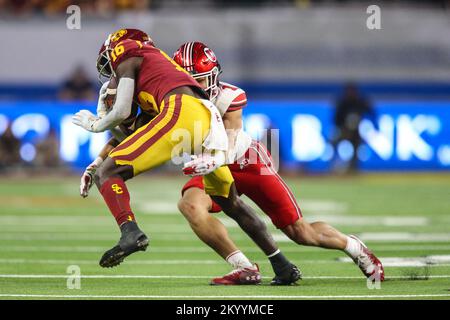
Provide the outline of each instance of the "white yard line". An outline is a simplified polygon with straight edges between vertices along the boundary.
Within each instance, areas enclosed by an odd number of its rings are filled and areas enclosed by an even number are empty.
[[[0,263],[17,264],[59,264],[68,265],[72,264],[79,265],[97,265],[99,261],[95,260],[68,260],[46,259],[0,259]],[[225,261],[219,260],[137,260],[127,261],[127,264],[138,265],[169,265],[192,264],[203,264],[207,265],[220,264],[225,264]],[[268,263],[267,261],[262,263]]]
[[[40,294],[14,294],[0,294],[0,297],[19,298],[79,298],[108,299],[106,298],[115,299],[206,299],[222,299],[226,298],[231,299],[308,299],[372,299],[395,298],[425,298],[450,297],[450,294],[420,294],[386,295],[325,295],[321,296],[313,295],[245,295],[177,295],[62,295]]]
[[[450,242],[450,232],[446,233],[419,233],[397,232],[368,232],[357,234],[360,239],[364,241],[402,241],[429,242],[434,242],[432,241],[441,242]]]
[[[5,252],[77,252],[94,253],[103,252],[107,247],[84,245],[71,246],[33,246],[11,245],[0,245],[0,251]],[[440,244],[434,245],[423,245],[419,244],[415,245],[399,245],[377,244],[373,246],[375,251],[392,251],[396,252],[409,251],[450,251],[450,245],[444,245]],[[166,246],[164,247],[152,247],[150,252],[159,253],[204,253],[209,254],[214,252],[207,246],[189,247],[180,247]],[[311,252],[319,250],[318,248],[307,247],[303,246],[294,246],[292,247],[286,247],[281,250],[284,252]],[[239,247],[244,253],[253,252],[261,252],[261,250],[255,247]]]
[[[450,242],[450,233],[418,233],[396,232],[370,232],[366,233],[360,233],[356,235],[363,241],[378,242],[420,242],[424,243],[429,242],[443,242],[447,243]],[[276,241],[281,242],[292,242],[286,235],[282,234],[274,234],[273,237]]]
[[[384,267],[416,267],[437,266],[450,265],[450,255],[430,255],[432,256],[418,257],[382,257],[378,258],[382,261]],[[354,261],[347,257],[343,257],[338,259],[338,261],[350,263]]]
[[[381,257],[380,259],[384,264],[385,266],[394,267],[404,267],[408,266],[413,267],[421,267],[425,266],[432,267],[437,267],[450,266],[450,261],[444,260],[421,260],[424,258],[385,258]],[[127,261],[127,264],[132,265],[223,265],[226,263],[220,259],[214,260],[178,259],[174,260],[168,259],[162,259],[149,260],[135,260]],[[71,260],[49,259],[32,259],[12,258],[10,259],[0,259],[0,263],[7,264],[42,264],[65,265],[98,265],[98,260]],[[317,265],[318,264],[334,264],[344,262],[352,262],[352,260],[343,257],[336,260],[328,259],[307,260],[300,259],[299,263],[304,265],[309,264]],[[269,261],[259,261],[258,264],[269,264]],[[404,259],[398,261],[395,259]]]
[[[80,275],[80,278],[87,279],[210,279],[218,276],[216,275],[207,276],[191,275]],[[18,279],[22,278],[27,279],[53,279],[73,277],[73,275],[31,274],[0,274],[0,278],[9,278]],[[303,280],[316,279],[328,280],[351,279],[359,279],[363,280],[367,279],[363,276],[304,276]],[[450,275],[430,275],[428,276],[417,276],[417,278],[428,278],[432,279],[437,278],[437,279],[442,278],[443,279],[450,278]],[[385,279],[411,279],[411,276],[390,276]],[[270,279],[273,277],[266,276],[262,277],[266,279]]]
[[[18,230],[26,230],[30,227],[36,229],[43,226],[50,227],[58,227],[77,226],[81,227],[86,226],[108,227],[111,221],[110,217],[69,216],[44,216],[40,217],[33,216],[7,215],[0,217],[0,225],[7,227],[18,227]],[[326,221],[332,225],[348,226],[400,226],[404,227],[409,226],[425,226],[429,224],[429,219],[425,217],[403,216],[381,216],[373,217],[369,216],[347,215],[325,214],[309,215],[304,217],[309,221]],[[190,229],[186,223],[165,223],[157,225],[161,226],[159,227],[180,229],[181,231]],[[237,222],[229,218],[222,215],[217,217],[228,227],[238,228]],[[271,225],[271,220],[265,215],[260,216],[267,224]],[[150,224],[153,228],[158,229],[154,224]]]
[[[65,241],[87,241],[91,242],[96,241],[106,241],[117,242],[119,236],[112,233],[98,234],[94,232],[73,233],[67,232],[68,233],[62,232],[47,234],[26,234],[26,232],[11,234],[13,233],[2,232],[0,235],[0,240],[17,241],[58,241],[56,242]],[[179,233],[181,232],[167,232],[161,231],[159,232],[148,232],[148,234],[153,235],[159,241],[190,241],[194,240],[198,241],[198,239],[193,232]],[[249,239],[245,234],[238,234],[233,236],[233,239],[238,240]]]
[[[215,260],[199,260],[181,259],[175,260],[166,259],[162,260],[135,260],[127,261],[127,264],[132,265],[226,265],[226,262],[219,259]],[[0,259],[0,263],[9,264],[43,264],[66,265],[97,265],[99,261],[95,260],[70,260],[48,259],[28,259],[15,258],[11,259]],[[339,261],[335,260],[302,260],[301,262],[304,264],[322,264],[339,263]],[[269,261],[260,261],[259,264],[269,264]]]

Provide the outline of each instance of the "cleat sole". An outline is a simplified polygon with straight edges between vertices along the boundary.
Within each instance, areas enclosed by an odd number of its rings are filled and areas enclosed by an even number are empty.
[[[144,239],[138,239],[135,247],[128,250],[124,250],[117,246],[107,251],[103,256],[100,261],[99,265],[104,268],[111,268],[120,265],[124,260],[128,256],[136,252],[141,251],[146,251],[149,244],[149,240],[146,236]]]

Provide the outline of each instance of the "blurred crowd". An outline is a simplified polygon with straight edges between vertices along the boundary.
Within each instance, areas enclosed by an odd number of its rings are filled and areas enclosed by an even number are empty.
[[[8,124],[7,128],[0,137],[0,174],[15,173],[27,174],[34,170],[40,173],[46,173],[60,169],[65,169],[60,159],[59,152],[59,139],[55,130],[51,129],[46,137],[38,139],[31,144],[30,143],[24,144],[14,135],[11,124]]]
[[[64,0],[0,0],[0,13],[18,16],[42,15],[47,16],[56,16],[66,14],[67,7],[71,5],[78,5],[85,16],[101,16],[115,13],[119,11],[134,10],[146,10],[150,8],[152,1],[150,0],[78,0],[74,1]]]
[[[97,99],[97,87],[94,81],[91,80],[86,71],[82,66],[78,66],[68,77],[63,83],[59,91],[58,95],[60,100],[70,101],[71,100],[80,100],[93,101]]]
[[[108,17],[118,12],[131,11],[139,12],[164,8],[202,8],[244,7],[275,6],[289,6],[303,8],[314,6],[333,5],[331,6],[350,5],[367,5],[374,1],[338,0],[76,0],[72,1],[66,0],[0,0],[0,15],[5,16],[18,16],[43,15],[47,17],[56,16],[66,14],[67,7],[71,5],[78,5],[85,16]],[[443,8],[447,9],[450,8],[450,0],[430,0],[426,1],[420,0],[387,0],[383,1],[377,1],[377,4],[407,6],[422,6]]]

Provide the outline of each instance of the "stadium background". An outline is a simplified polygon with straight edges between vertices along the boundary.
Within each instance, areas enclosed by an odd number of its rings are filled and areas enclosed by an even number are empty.
[[[369,15],[366,11],[367,6],[350,2],[268,1],[249,1],[245,7],[231,6],[219,1],[192,1],[187,5],[182,1],[116,1],[127,6],[149,4],[149,9],[112,10],[112,1],[81,1],[81,29],[69,30],[66,26],[66,1],[55,1],[55,8],[23,12],[3,10],[0,26],[3,36],[0,57],[0,135],[6,131],[7,123],[11,122],[14,136],[20,139],[22,164],[32,166],[36,156],[36,145],[55,129],[59,146],[59,154],[63,164],[80,169],[87,165],[106,138],[87,134],[71,125],[68,116],[78,109],[80,103],[66,104],[77,97],[62,94],[64,82],[72,77],[76,68],[83,68],[92,86],[97,87],[94,64],[99,45],[108,33],[123,26],[133,26],[147,31],[158,45],[170,55],[183,41],[202,40],[215,50],[223,67],[222,79],[239,85],[247,91],[250,106],[245,110],[247,130],[255,137],[262,128],[280,128],[281,162],[285,167],[310,171],[329,171],[336,160],[348,160],[353,152],[358,152],[361,168],[368,170],[448,170],[450,166],[450,103],[450,43],[446,40],[449,24],[447,11],[440,7],[444,2],[430,2],[424,7],[418,2],[396,1],[382,8],[382,30],[369,30],[366,25]],[[374,107],[376,117],[359,124],[364,144],[356,151],[344,141],[334,149],[330,143],[335,133],[333,120],[334,108],[344,84],[349,81],[355,82]],[[95,95],[91,94],[83,105],[95,109]],[[104,8],[103,3],[111,3],[111,9]]]
[[[148,298],[228,297],[307,298],[335,297],[348,298],[368,298],[378,294],[380,298],[448,298],[450,237],[449,223],[450,145],[450,9],[449,1],[326,1],[290,0],[274,1],[170,0],[22,1],[0,0],[0,228],[0,298],[104,298],[140,294]],[[206,287],[209,276],[228,272],[227,266],[196,238],[176,208],[180,187],[186,180],[172,164],[157,170],[160,175],[149,174],[130,181],[131,196],[141,224],[153,239],[150,251],[130,259],[127,269],[101,270],[97,265],[98,256],[117,239],[117,230],[96,189],[87,200],[78,196],[79,176],[107,139],[107,134],[89,134],[71,124],[71,115],[81,108],[95,110],[98,87],[95,63],[99,47],[109,33],[124,26],[145,30],[161,49],[170,54],[184,41],[202,40],[215,51],[223,68],[222,80],[241,86],[247,93],[249,103],[244,112],[246,129],[255,137],[260,137],[264,129],[277,129],[279,138],[273,146],[280,149],[280,169],[297,198],[308,220],[326,220],[346,232],[357,234],[385,259],[388,278],[396,280],[385,284],[381,291],[369,291],[358,270],[337,259],[343,257],[339,253],[298,247],[286,240],[280,232],[270,227],[282,248],[303,270],[306,278],[300,288],[234,288],[225,290]],[[336,129],[334,118],[337,102],[348,82],[356,84],[362,96],[373,106],[374,116],[365,118],[358,124],[362,143],[357,151],[347,140],[335,145]],[[240,247],[261,267],[266,280],[272,272],[263,256],[234,223],[221,214],[221,218]],[[73,264],[80,265],[85,278],[81,292],[68,291],[65,285],[66,267]],[[366,7],[375,3],[381,7],[381,30],[368,30]],[[68,30],[66,7],[75,3],[81,7],[81,29]],[[343,175],[354,152],[358,154],[359,175]]]

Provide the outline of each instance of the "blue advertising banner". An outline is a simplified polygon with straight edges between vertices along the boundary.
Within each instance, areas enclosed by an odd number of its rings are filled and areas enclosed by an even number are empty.
[[[264,101],[252,101],[244,110],[245,129],[256,138],[264,129],[278,129],[280,159],[283,164],[289,166],[300,166],[309,171],[329,171],[335,161],[344,161],[350,159],[353,152],[357,152],[361,169],[370,171],[375,170],[450,170],[450,101],[374,101],[376,117],[372,119],[365,119],[360,123],[359,130],[364,144],[356,151],[349,142],[343,141],[334,148],[331,142],[335,129],[333,124],[334,110],[332,102],[315,100],[295,101]],[[22,141],[21,156],[26,161],[32,161],[35,155],[34,144],[54,130],[60,140],[60,158],[75,168],[83,168],[91,162],[108,139],[108,133],[94,134],[89,133],[71,123],[71,115],[81,109],[88,109],[95,113],[95,105],[83,103],[43,102],[28,101],[24,102],[14,102],[2,101],[0,105],[0,137],[10,125],[14,135]]]

